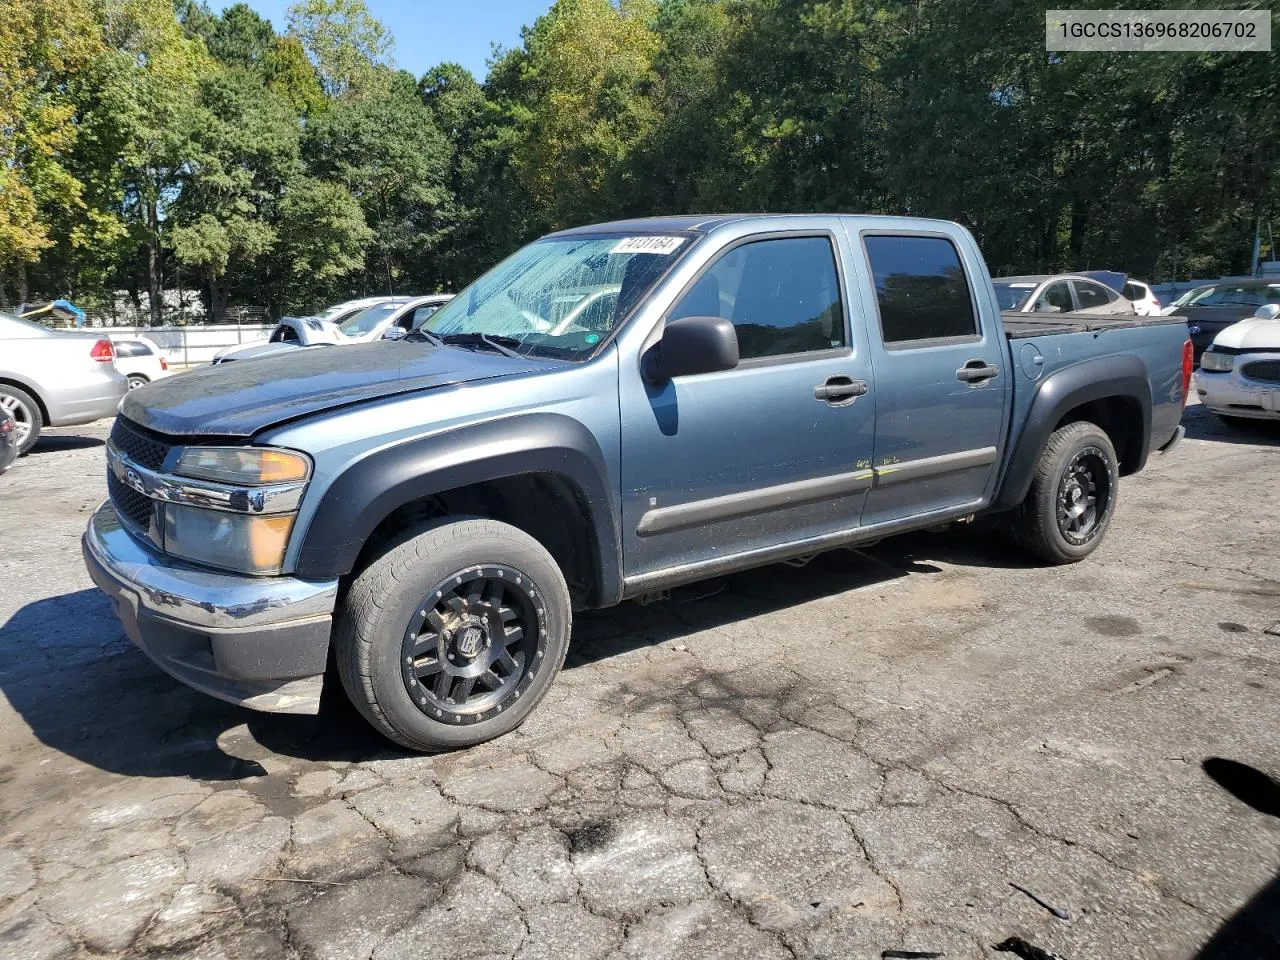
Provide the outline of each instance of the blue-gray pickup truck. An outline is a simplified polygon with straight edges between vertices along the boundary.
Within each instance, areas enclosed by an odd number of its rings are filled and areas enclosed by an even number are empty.
[[[91,577],[109,594],[130,638],[171,675],[207,693],[266,711],[315,712],[328,675],[377,729],[406,748],[431,751],[472,745],[514,729],[546,692],[567,654],[572,612],[655,595],[677,584],[988,514],[1021,546],[1049,564],[1079,561],[1098,546],[1115,512],[1119,480],[1177,442],[1192,364],[1183,319],[1020,314],[1003,318],[975,239],[957,224],[927,219],[831,215],[729,215],[624,221],[566,230],[525,246],[475,282],[406,339],[207,368],[130,392],[107,445],[109,499],[93,516],[82,545]]]

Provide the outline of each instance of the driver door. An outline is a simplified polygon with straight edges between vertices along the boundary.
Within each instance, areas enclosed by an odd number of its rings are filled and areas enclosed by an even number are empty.
[[[850,300],[843,284],[844,239],[824,232],[747,239],[719,253],[676,301],[664,319],[713,315],[732,321],[739,340],[740,364],[732,370],[677,377],[660,385],[646,382],[637,368],[621,369],[624,569],[628,578],[688,565],[698,565],[856,527],[870,485],[875,406],[863,395],[872,376],[865,344],[855,342],[849,325]]]

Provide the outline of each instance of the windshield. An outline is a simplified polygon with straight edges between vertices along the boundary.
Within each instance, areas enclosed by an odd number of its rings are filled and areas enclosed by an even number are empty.
[[[371,333],[382,321],[388,318],[404,306],[404,302],[393,302],[380,304],[364,309],[353,314],[339,324],[339,329],[348,336],[357,337]]]
[[[1019,311],[1025,305],[1036,285],[1031,283],[1014,283],[994,282],[994,287],[1000,311]]]
[[[1271,303],[1280,303],[1280,284],[1263,285],[1249,284],[1219,284],[1195,289],[1177,301],[1176,306],[1197,306],[1202,307],[1235,305],[1256,307]]]
[[[518,341],[517,352],[584,360],[641,299],[690,243],[689,238],[676,236],[610,237],[592,236],[537,241],[517,251],[440,309],[422,327],[438,337],[479,334]]]

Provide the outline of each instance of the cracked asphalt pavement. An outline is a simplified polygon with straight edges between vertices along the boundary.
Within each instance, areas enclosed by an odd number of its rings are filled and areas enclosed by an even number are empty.
[[[0,482],[0,956],[8,960],[69,957],[310,958],[879,958],[883,956],[1008,957],[993,947],[1014,937],[1067,959],[1280,957],[1280,518],[1280,431],[1228,429],[1192,406],[1185,443],[1122,485],[1120,508],[1104,545],[1089,561],[1064,569],[1031,567],[981,529],[919,535],[697,586],[661,602],[579,615],[568,665],[545,701],[517,733],[470,751],[424,758],[397,751],[335,697],[319,718],[262,716],[198,695],[168,678],[132,647],[81,566],[77,537],[104,490],[101,442],[107,425],[53,432]]]

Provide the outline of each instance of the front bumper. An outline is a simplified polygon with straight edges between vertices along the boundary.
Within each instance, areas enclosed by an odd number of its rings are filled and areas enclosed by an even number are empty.
[[[337,581],[313,582],[287,577],[251,577],[217,572],[176,561],[140,542],[124,529],[110,501],[98,507],[82,540],[82,549],[90,577],[108,594],[129,638],[170,675],[200,691],[250,708],[271,712],[313,714],[317,712],[337,593]]]
[[[1263,420],[1280,420],[1280,383],[1259,381],[1246,378],[1239,369],[1251,360],[1263,358],[1252,355],[1241,355],[1236,357],[1233,370],[1220,372],[1209,372],[1202,370],[1197,373],[1195,387],[1201,403],[1215,413],[1230,416]]]

